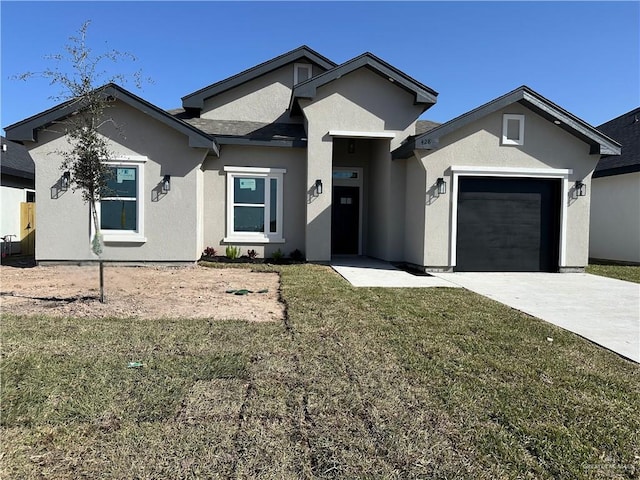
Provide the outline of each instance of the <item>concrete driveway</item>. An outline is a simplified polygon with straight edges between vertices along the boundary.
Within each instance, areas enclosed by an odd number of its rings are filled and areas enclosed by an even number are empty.
[[[629,359],[640,362],[640,285],[634,283],[583,273],[440,273],[432,274],[439,278],[470,290],[578,334]]]
[[[416,276],[401,270],[386,262],[366,257],[339,257],[332,260],[332,267],[355,287],[393,287],[397,288],[462,287],[580,335],[627,358],[640,363],[640,285],[634,283],[583,273],[460,273],[433,273],[429,276]]]

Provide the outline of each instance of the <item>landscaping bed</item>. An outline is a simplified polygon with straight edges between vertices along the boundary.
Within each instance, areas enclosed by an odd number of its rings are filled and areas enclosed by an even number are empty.
[[[105,265],[105,303],[99,303],[99,267],[95,266],[53,266],[26,268],[0,266],[0,273],[2,277],[1,296],[3,312],[25,315],[44,314],[55,317],[68,316],[86,318],[99,318],[110,317],[150,319],[157,318],[195,318],[234,319],[254,321],[278,321],[283,319],[284,307],[279,300],[279,277],[278,273],[258,272],[240,268],[170,267],[151,266],[133,267]],[[249,290],[243,295],[235,295],[227,291]]]

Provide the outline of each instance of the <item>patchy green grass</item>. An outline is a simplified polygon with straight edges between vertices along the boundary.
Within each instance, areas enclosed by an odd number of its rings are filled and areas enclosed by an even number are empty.
[[[640,368],[636,365],[567,332],[463,289],[354,289],[325,266],[301,265],[278,267],[282,274],[282,296],[288,307],[288,319],[282,324],[160,319],[154,321],[96,320],[2,317],[2,478],[400,478],[637,478],[640,474]],[[142,369],[127,369],[128,361],[143,361]]]
[[[607,265],[595,264],[587,266],[586,271],[588,273],[602,276],[609,277],[632,282],[640,283],[640,266]]]

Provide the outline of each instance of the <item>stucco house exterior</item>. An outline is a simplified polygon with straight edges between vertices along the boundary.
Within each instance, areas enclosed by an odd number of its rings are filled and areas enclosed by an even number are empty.
[[[640,107],[598,126],[598,129],[622,144],[622,155],[602,158],[595,169],[592,180],[590,243],[590,258],[625,263],[640,264]]]
[[[194,262],[207,245],[223,251],[225,245],[235,245],[268,258],[276,249],[287,254],[298,248],[309,261],[327,262],[337,255],[363,255],[410,264],[425,270],[505,270],[560,271],[584,268],[588,258],[590,178],[602,155],[619,155],[620,144],[525,86],[440,126],[418,118],[437,101],[437,92],[368,52],[339,65],[304,46],[182,97],[182,108],[166,112],[114,84],[102,88],[114,101],[108,113],[124,133],[105,125],[103,133],[111,141],[114,195],[100,202],[107,261]],[[72,191],[60,191],[60,160],[55,153],[67,142],[55,122],[73,113],[75,106],[70,101],[5,128],[8,138],[25,143],[36,163],[36,190],[39,196],[39,234],[48,240],[37,244],[37,261],[80,261],[92,258],[89,242],[91,231],[88,209]],[[578,197],[576,186],[588,192]]]
[[[2,254],[29,253],[35,239],[35,187],[34,183],[35,165],[25,145],[7,140],[3,135],[0,139],[0,239],[2,243]]]

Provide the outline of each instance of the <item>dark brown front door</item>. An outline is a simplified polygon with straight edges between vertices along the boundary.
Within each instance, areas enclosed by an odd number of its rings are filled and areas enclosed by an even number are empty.
[[[332,213],[332,254],[350,254],[357,255],[359,243],[359,187],[343,186],[333,186]]]

